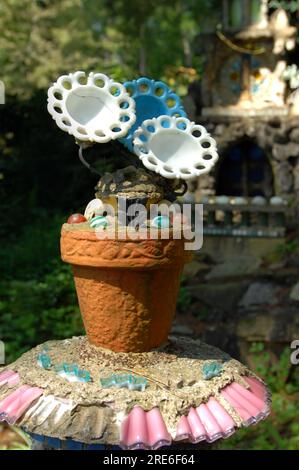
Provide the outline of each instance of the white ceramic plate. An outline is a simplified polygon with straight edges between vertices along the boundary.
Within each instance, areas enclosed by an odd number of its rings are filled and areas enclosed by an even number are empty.
[[[205,128],[190,121],[186,118],[180,117],[171,117],[164,115],[157,118],[144,121],[140,127],[135,131],[133,140],[135,153],[138,155],[145,167],[167,178],[171,179],[178,178],[186,180],[194,178],[210,171],[214,165],[218,158],[215,140],[210,136]]]
[[[80,71],[62,76],[48,89],[48,110],[59,127],[63,130],[74,136],[77,140],[104,143],[125,136],[136,120],[134,99],[130,98],[124,86],[103,74],[91,72],[87,77],[85,72]]]

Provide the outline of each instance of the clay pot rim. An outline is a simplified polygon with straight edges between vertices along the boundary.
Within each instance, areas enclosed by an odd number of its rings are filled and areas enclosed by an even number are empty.
[[[158,239],[154,238],[141,238],[133,239],[129,237],[123,238],[109,238],[109,228],[106,230],[107,238],[100,238],[97,236],[96,229],[92,228],[81,229],[77,229],[78,224],[73,224],[63,223],[61,230],[61,235],[66,233],[71,234],[73,238],[79,240],[81,239],[100,242],[103,241],[114,241],[128,243],[139,243],[148,241],[177,240],[185,240],[183,236],[183,228],[179,229],[175,229],[171,227],[167,228],[161,228],[157,229],[158,235],[169,234],[169,238],[161,238],[160,235]],[[174,237],[175,233],[182,236],[178,239]],[[128,228],[129,227],[124,227],[124,230]],[[134,233],[133,228],[131,233]],[[149,229],[147,233],[150,233]],[[117,230],[116,233],[117,236]]]
[[[181,265],[190,260],[194,253],[184,249],[185,240],[183,238],[175,239],[171,236],[167,239],[139,239],[135,240],[127,239],[101,239],[97,238],[95,231],[86,231],[65,229],[66,224],[62,227],[61,234],[61,254],[62,260],[73,265],[95,267],[110,269],[153,269],[170,268],[176,265]]]

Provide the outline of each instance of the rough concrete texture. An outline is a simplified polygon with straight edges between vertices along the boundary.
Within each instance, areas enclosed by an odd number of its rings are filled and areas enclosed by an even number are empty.
[[[84,442],[91,442],[111,444],[119,444],[119,426],[122,419],[136,404],[148,410],[158,406],[170,432],[174,436],[179,417],[187,413],[190,407],[207,401],[210,396],[219,397],[219,391],[234,380],[246,387],[246,383],[242,377],[253,374],[244,366],[221,351],[198,340],[172,336],[164,346],[151,352],[139,353],[115,353],[109,350],[95,347],[89,344],[86,337],[78,337],[61,341],[50,341],[35,348],[24,354],[7,368],[20,373],[21,383],[44,388],[44,394],[35,405],[28,410],[17,424],[25,427],[31,432],[53,436],[63,439],[67,437]],[[43,351],[46,344],[53,365],[73,363],[90,372],[92,379],[90,383],[69,382],[56,374],[54,370],[46,370],[37,366],[37,355]],[[106,389],[101,386],[99,380],[112,374],[128,372],[148,378],[149,385],[144,392],[115,388]],[[222,363],[224,372],[210,380],[203,380],[202,365],[215,361]],[[224,400],[224,405],[238,425],[241,425],[240,419]],[[9,394],[13,390],[1,389],[0,400]]]

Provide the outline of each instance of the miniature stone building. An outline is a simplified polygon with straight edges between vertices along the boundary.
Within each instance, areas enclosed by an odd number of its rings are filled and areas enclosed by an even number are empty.
[[[290,91],[284,76],[287,66],[286,53],[295,47],[296,28],[290,25],[286,12],[282,9],[270,11],[267,0],[223,0],[220,21],[221,25],[202,33],[198,39],[197,46],[206,58],[201,85],[201,105],[195,118],[198,122],[203,123],[217,140],[220,153],[220,158],[213,173],[203,176],[189,188],[195,192],[196,202],[204,199],[205,203],[226,202],[217,200],[217,196],[229,196],[227,202],[231,203],[233,198],[238,198],[236,204],[255,204],[256,198],[252,203],[252,198],[263,197],[264,211],[273,204],[290,203],[299,199],[299,115],[296,108],[290,99]]]

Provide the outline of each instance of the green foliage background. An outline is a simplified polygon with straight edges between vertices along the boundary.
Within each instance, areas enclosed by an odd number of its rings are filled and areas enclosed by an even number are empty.
[[[0,298],[0,339],[5,341],[7,361],[11,361],[33,346],[49,338],[60,338],[81,334],[83,330],[70,269],[60,261],[59,246],[60,227],[70,213],[82,211],[86,202],[93,198],[93,188],[97,180],[81,166],[77,158],[77,148],[72,138],[58,129],[46,110],[46,90],[59,75],[77,70],[96,70],[104,72],[121,81],[134,78],[140,74],[167,81],[175,90],[184,96],[191,81],[201,76],[204,61],[200,54],[195,55],[193,45],[202,29],[219,21],[219,0],[113,0],[5,0],[0,3],[0,80],[4,81],[6,92],[6,104],[0,107],[0,267],[1,271]],[[258,427],[258,431],[246,431],[222,446],[228,448],[298,448],[298,416],[292,394],[296,393],[297,379],[292,376],[278,388],[273,383],[275,418]],[[128,164],[128,157],[123,155],[120,146],[107,144],[95,148],[89,153],[95,167],[108,171]],[[182,287],[179,303],[180,308],[188,307],[190,300]],[[262,374],[266,380],[270,377],[266,353],[260,350],[259,357],[267,361]],[[296,389],[285,389],[290,382]]]

